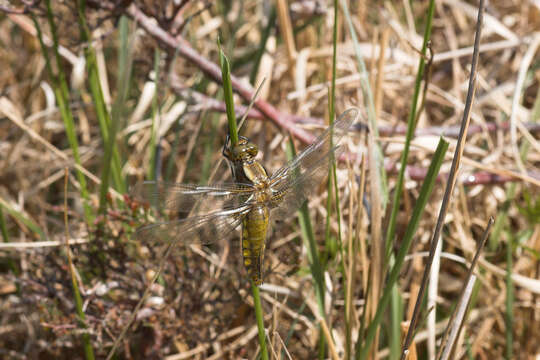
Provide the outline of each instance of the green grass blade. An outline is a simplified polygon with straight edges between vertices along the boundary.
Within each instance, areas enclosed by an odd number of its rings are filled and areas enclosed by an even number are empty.
[[[327,193],[327,204],[326,227],[325,236],[326,234],[326,239],[325,243],[328,245],[330,241],[330,231],[332,212],[332,200],[334,194],[335,196],[336,213],[337,217],[338,227],[337,241],[341,256],[340,257],[342,273],[345,274],[344,260],[344,256],[341,238],[341,222],[339,196],[337,181],[336,166],[332,156],[332,159],[329,164],[329,171]],[[329,125],[333,124],[335,117],[335,92],[337,73],[337,44],[338,22],[338,1],[334,0],[334,17],[332,41],[333,48],[332,63],[332,72],[331,85],[329,97]],[[321,337],[320,349],[319,354],[324,356],[324,346],[323,337]],[[322,298],[324,310],[324,292]],[[343,290],[345,295],[346,289],[344,286]],[[326,250],[333,252],[331,248]],[[329,147],[333,147],[332,142]]]
[[[339,11],[338,10],[338,1],[334,0],[334,14],[333,35],[332,39],[333,43],[332,68],[332,73],[330,93],[329,100],[329,116],[330,126],[333,122],[335,117],[335,91],[337,59],[337,49],[338,15]]]
[[[0,198],[0,208],[4,208],[10,215],[19,221],[39,236],[42,240],[46,240],[46,235],[38,225],[33,221],[25,216],[20,212],[16,210],[5,201],[4,199]]]
[[[324,278],[324,270],[320,259],[320,255],[317,246],[307,204],[307,202],[305,202],[298,211],[300,227],[303,241],[308,250],[308,259],[314,285],[316,298],[321,318],[326,318],[324,302],[325,285]],[[292,160],[296,156],[296,152],[292,138],[289,138],[289,143],[287,147],[287,154],[288,160]],[[319,345],[319,356],[324,356],[325,347],[324,338],[322,336]]]
[[[335,194],[335,203],[338,226],[338,232],[337,237],[338,243],[338,247],[341,253],[341,265],[344,270],[344,256],[341,241],[341,223],[339,195],[337,182],[336,165],[332,158],[329,164],[328,188],[327,203],[326,232],[326,244],[328,244],[330,240],[330,221],[332,214],[332,200]],[[333,42],[332,74],[329,101],[329,121],[330,125],[333,124],[335,117],[335,86],[337,75],[337,52],[338,12],[338,4],[337,0],[334,0],[334,9]],[[334,144],[329,144],[331,148]]]
[[[3,212],[1,205],[0,208],[0,229],[2,236],[4,242],[10,242],[9,239],[8,231],[7,230],[7,226]]]
[[[73,269],[74,265],[71,263],[70,269],[72,284],[76,310],[80,325],[82,328],[86,328],[85,319],[85,315],[83,309],[83,304],[78,285]],[[83,331],[82,335],[83,345],[86,360],[91,360],[95,359],[93,349],[91,345],[89,333]]]
[[[100,214],[104,214],[106,208],[109,178],[109,174],[112,172],[113,180],[124,193],[127,189],[124,180],[121,174],[121,165],[119,155],[115,156],[118,152],[116,136],[121,120],[122,109],[127,97],[131,72],[131,59],[128,41],[128,19],[125,17],[121,17],[119,24],[120,33],[118,78],[117,85],[118,93],[112,108],[112,120],[107,117],[109,125],[107,132],[109,137],[104,138],[105,143],[105,152],[103,162],[101,180],[102,182],[100,190],[100,205],[99,210]],[[99,90],[101,95],[101,86]]]
[[[422,186],[410,220],[407,226],[399,251],[396,256],[396,261],[389,274],[386,286],[377,308],[375,315],[367,328],[365,338],[362,346],[362,340],[360,337],[356,344],[356,359],[366,360],[370,346],[374,339],[376,331],[380,324],[383,316],[390,301],[392,296],[392,290],[398,279],[406,255],[411,244],[420,220],[435,183],[437,176],[449,143],[442,138],[440,138],[438,146],[434,154],[424,182]]]
[[[509,360],[513,359],[513,330],[514,318],[513,314],[514,302],[514,290],[512,278],[513,266],[513,235],[509,233],[508,236],[508,242],[506,250],[506,297],[505,306],[506,310],[505,315],[505,359]]]
[[[399,358],[401,350],[401,340],[401,323],[403,316],[402,305],[403,307],[403,302],[398,289],[397,285],[391,287],[391,297],[390,326],[388,330],[388,334],[390,353],[390,359],[395,359]]]
[[[43,36],[38,22],[35,16],[32,17],[37,33],[43,55],[45,59],[47,71],[53,81],[55,97],[64,123],[69,144],[72,150],[74,159],[77,165],[81,165],[78,143],[73,115],[69,106],[69,93],[66,78],[62,66],[58,48],[59,46],[55,23],[54,20],[50,0],[46,0],[46,12],[52,36],[56,63],[58,70],[58,76],[55,76],[49,59],[48,52],[43,40]],[[90,225],[93,223],[93,214],[89,202],[86,179],[81,171],[76,170],[77,178],[80,185],[80,191],[82,199],[85,219],[87,224]]]
[[[418,97],[419,97],[426,63],[425,61],[428,43],[431,37],[432,23],[434,12],[435,1],[431,0],[429,4],[422,48],[418,66],[413,95],[407,125],[407,129],[404,147],[401,154],[400,165],[391,206],[390,218],[388,223],[385,240],[385,269],[387,265],[395,235],[396,227],[396,222],[402,196],[404,177],[407,162],[411,143],[416,125]],[[393,355],[400,352],[400,345],[401,341],[400,336],[396,336],[400,331],[400,320],[395,317],[396,313],[392,312],[391,325],[390,348]],[[396,298],[391,301],[395,305],[399,300]],[[392,293],[397,296],[398,292],[397,290]]]
[[[324,304],[324,291],[325,287],[324,278],[324,270],[321,264],[320,257],[315,238],[307,204],[303,204],[299,210],[299,221],[301,229],[302,237],[308,249],[308,260],[310,263],[310,269],[312,274],[315,287],[317,302],[321,316],[325,317]]]
[[[392,246],[395,234],[396,222],[399,210],[400,200],[402,196],[404,177],[411,141],[414,136],[414,132],[416,124],[416,117],[418,98],[420,93],[422,80],[424,76],[425,65],[426,65],[425,59],[428,43],[431,36],[432,22],[434,13],[435,1],[431,0],[429,6],[427,16],[423,43],[416,78],[413,97],[411,101],[411,111],[410,109],[407,125],[407,129],[404,147],[401,154],[400,165],[393,198],[392,203],[392,207],[385,240],[386,252],[386,259],[388,259]]]
[[[236,145],[238,142],[238,132],[237,128],[235,112],[234,107],[234,100],[232,88],[232,84],[230,78],[230,66],[229,61],[221,49],[221,45],[218,40],[219,51],[220,67],[221,65],[224,97],[228,122],[229,134],[231,145]]]
[[[121,173],[122,161],[119,155],[115,155],[119,152],[115,135],[119,127],[124,126],[125,122],[124,117],[124,110],[126,102],[128,98],[132,73],[133,54],[132,56],[133,46],[132,39],[130,39],[129,19],[125,16],[121,16],[119,23],[119,32],[120,38],[118,50],[118,58],[117,93],[115,100],[112,107],[112,122],[111,127],[114,126],[114,135],[111,129],[111,135],[114,140],[113,145],[113,167],[117,162],[119,169],[118,174],[113,168],[113,179],[120,178],[117,182],[121,184],[120,190],[126,191],[127,187],[124,178]]]
[[[105,146],[107,147],[109,142],[109,134],[115,140],[116,129],[111,123],[111,119],[105,101],[101,85],[95,50],[92,44],[90,31],[87,25],[85,16],[86,4],[85,0],[79,0],[77,3],[79,28],[81,36],[81,40],[85,42],[85,55],[88,74],[88,79],[93,101]],[[122,193],[126,191],[126,185],[121,174],[121,162],[118,150],[114,145],[112,156],[112,165],[111,162],[111,156],[105,156],[102,164],[101,189],[108,189],[109,183],[109,173],[112,172],[113,181],[116,189]],[[102,214],[106,205],[106,196],[101,196],[102,190],[100,194],[100,200],[99,213]],[[113,145],[117,142],[113,141]]]

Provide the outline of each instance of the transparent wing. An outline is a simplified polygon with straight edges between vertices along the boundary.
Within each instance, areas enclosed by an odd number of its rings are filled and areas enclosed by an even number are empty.
[[[218,210],[225,210],[237,208],[249,202],[255,187],[249,184],[231,183],[216,184],[205,186],[190,184],[173,183],[158,181],[148,181],[136,185],[131,192],[134,197],[148,202],[153,206],[160,210],[166,210],[170,212],[174,215],[180,213],[190,213],[195,214],[212,212]]]
[[[340,117],[308,147],[292,160],[272,175],[270,182],[274,200],[272,204],[273,209],[272,216],[278,219],[283,219],[291,216],[316,189],[319,184],[323,181],[328,174],[328,167],[329,161],[332,155],[339,156],[343,150],[339,145],[339,141],[348,131],[350,127],[360,116],[360,111],[356,108],[351,108],[340,115]]]
[[[221,211],[210,214],[198,216],[194,216],[183,219],[167,222],[156,223],[144,226],[138,229],[135,235],[136,239],[147,245],[152,246],[156,244],[164,244],[180,242],[187,244],[195,243],[210,244],[227,238],[234,229],[236,229],[244,217],[249,211],[251,207],[246,205],[241,207],[225,211]]]

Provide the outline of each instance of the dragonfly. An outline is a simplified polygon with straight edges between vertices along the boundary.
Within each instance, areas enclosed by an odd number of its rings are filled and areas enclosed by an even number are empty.
[[[257,287],[263,283],[263,264],[267,235],[270,225],[270,219],[285,220],[293,216],[298,208],[315,193],[318,187],[328,174],[330,162],[343,152],[344,147],[340,145],[340,141],[360,116],[360,109],[350,108],[344,112],[309,146],[270,176],[256,157],[259,149],[247,137],[240,137],[238,143],[232,147],[227,140],[222,153],[228,161],[232,171],[233,182],[212,184],[203,186],[199,185],[158,181],[147,181],[136,186],[133,195],[156,206],[173,217],[185,212],[188,216],[146,225],[137,230],[136,237],[141,241],[150,245],[157,243],[169,245],[198,243],[209,244],[228,238],[241,224],[241,246],[244,266],[248,275]]]

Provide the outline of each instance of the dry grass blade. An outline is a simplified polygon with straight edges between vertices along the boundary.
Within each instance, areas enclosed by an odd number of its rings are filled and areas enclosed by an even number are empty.
[[[472,275],[465,284],[465,287],[462,293],[461,301],[459,302],[451,322],[449,324],[449,333],[443,348],[444,349],[440,357],[441,360],[448,360],[452,356],[454,359],[453,351],[459,334],[463,326],[463,322],[465,315],[467,309],[473,292],[474,285],[476,281],[476,275]]]
[[[379,301],[382,284],[383,266],[385,262],[384,255],[385,244],[382,235],[382,204],[380,183],[380,172],[371,170],[369,173],[369,177],[371,201],[371,236],[369,282],[370,288],[369,295],[366,306],[367,311],[366,318],[368,322],[372,320],[375,315]],[[369,169],[377,169],[377,149],[372,130],[368,134],[368,146],[369,150],[368,157]],[[379,336],[377,331],[372,349],[372,357],[376,354]]]
[[[280,25],[281,35],[284,40],[286,45],[288,58],[289,62],[289,68],[294,70],[297,53],[296,55],[296,44],[295,46],[293,31],[290,18],[288,6],[286,0],[277,0],[276,4],[278,17]]]
[[[331,334],[325,319],[320,317],[319,322],[323,331],[325,335],[326,341],[327,341],[331,357],[334,360],[339,360],[340,358],[337,352],[336,347],[332,338],[332,334]]]
[[[356,253],[360,239],[360,235],[363,222],[363,204],[365,180],[365,158],[362,153],[361,168],[361,176],[357,191],[356,198],[357,211],[355,215],[353,208],[355,203],[354,183],[354,173],[349,162],[348,164],[350,189],[349,206],[349,224],[348,250],[347,284],[345,300],[345,304],[346,338],[345,358],[350,359],[352,347],[352,332],[354,313],[353,294],[356,283],[356,261],[358,257]],[[360,254],[364,254],[361,258],[363,267],[365,264],[365,250]],[[356,228],[353,232],[353,225],[356,221]],[[363,271],[365,279],[367,272]],[[362,236],[362,242],[364,241],[364,236]],[[360,248],[364,248],[363,243]],[[367,283],[367,278],[363,284]]]
[[[473,273],[481,253],[488,239],[491,228],[494,222],[494,218],[492,216],[488,221],[482,237],[479,242],[473,259],[469,267],[467,275],[464,281],[464,286],[458,301],[458,305],[449,320],[448,325],[441,339],[440,350],[436,359],[447,360],[451,353],[458,333],[462,327],[465,313],[472,293],[472,289],[476,281],[476,277]]]
[[[428,280],[435,253],[440,237],[441,230],[446,216],[454,187],[456,182],[457,174],[464,148],[470,119],[470,114],[473,100],[476,89],[477,68],[482,25],[483,25],[484,0],[480,0],[476,29],[473,58],[471,64],[471,70],[466,104],[461,125],[460,133],[447,183],[436,226],[430,244],[430,256],[426,265],[419,293],[417,298],[413,315],[407,335],[403,345],[401,359],[404,360],[407,355],[409,347],[412,341],[421,306]]]
[[[57,247],[62,246],[67,242],[58,240],[56,241],[45,241],[23,242],[18,242],[0,243],[0,250],[26,251],[27,249],[38,248]],[[67,243],[69,245],[75,245],[86,244],[91,240],[84,238],[79,238],[77,239],[70,239]]]

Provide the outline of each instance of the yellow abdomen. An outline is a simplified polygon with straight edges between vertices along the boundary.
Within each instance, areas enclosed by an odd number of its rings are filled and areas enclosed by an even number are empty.
[[[265,245],[269,221],[269,213],[268,208],[264,205],[255,206],[246,216],[243,221],[242,238],[242,251],[246,270],[256,286],[262,284],[262,267],[264,255]]]

